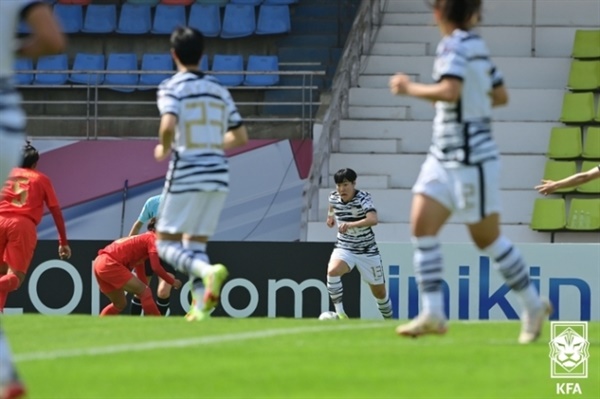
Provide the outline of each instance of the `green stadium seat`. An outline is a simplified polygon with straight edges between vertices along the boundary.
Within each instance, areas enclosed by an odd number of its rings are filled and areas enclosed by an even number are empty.
[[[593,231],[600,230],[600,198],[585,199],[577,198],[572,198],[570,205],[568,220],[566,228],[569,230],[584,231]]]
[[[600,102],[599,100],[598,104],[595,117],[594,119],[595,121],[600,123]]]
[[[600,127],[594,126],[588,126],[586,132],[582,154],[582,157],[586,159],[600,159]]]
[[[567,86],[568,90],[579,91],[593,91],[600,88],[600,61],[592,61],[572,60]],[[598,44],[600,47],[600,42]]]
[[[600,30],[576,30],[575,35],[572,53],[572,57],[578,59],[587,59],[600,58]]]
[[[576,188],[577,193],[594,194],[600,194],[600,179],[594,179]],[[598,167],[598,161],[583,161],[581,171],[586,172],[594,168]]]
[[[546,163],[543,176],[543,179],[546,180],[558,181],[577,173],[576,162],[574,161],[560,161],[548,160]],[[573,192],[576,188],[570,187],[556,190],[555,193],[560,193]]]
[[[534,207],[530,224],[530,229],[538,231],[551,231],[564,229],[566,225],[566,211],[565,200],[561,198],[554,199],[552,198],[537,198],[534,203]]]
[[[552,159],[574,159],[582,156],[582,136],[580,127],[552,127],[547,153],[547,156]]]
[[[584,93],[566,93],[564,94],[560,121],[564,123],[586,123],[594,120],[594,94],[591,92],[586,92]]]

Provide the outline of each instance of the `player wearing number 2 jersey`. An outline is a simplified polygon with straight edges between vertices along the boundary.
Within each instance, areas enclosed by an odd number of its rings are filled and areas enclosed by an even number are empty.
[[[197,30],[187,27],[176,29],[171,36],[171,52],[179,73],[161,83],[158,90],[157,102],[161,117],[159,132],[160,142],[155,149],[155,158],[159,161],[164,159],[172,152],[157,223],[157,247],[161,258],[177,269],[195,279],[202,279],[205,286],[204,301],[198,297],[201,289],[199,282],[193,281],[192,295],[195,304],[187,315],[188,320],[203,320],[218,302],[221,286],[229,273],[223,265],[210,265],[206,250],[206,242],[214,232],[227,195],[229,183],[229,170],[224,151],[245,144],[247,140],[247,131],[229,92],[212,77],[206,76],[197,69],[203,50],[203,37]]]
[[[63,217],[54,189],[50,180],[46,175],[36,170],[39,154],[33,146],[26,144],[24,151],[24,155],[21,167],[13,169],[2,191],[0,202],[0,253],[2,260],[0,267],[0,310],[3,310],[8,293],[19,288],[25,277],[35,249],[37,241],[36,226],[40,223],[45,203],[54,219],[59,235],[59,256],[64,259],[71,257],[71,251],[68,245],[65,225]]]

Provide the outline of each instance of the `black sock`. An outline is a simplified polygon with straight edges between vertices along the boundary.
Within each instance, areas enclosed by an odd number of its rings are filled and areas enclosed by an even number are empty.
[[[162,298],[158,297],[156,301],[157,306],[162,316],[166,315],[167,311],[168,311],[170,303],[170,297],[164,298]]]
[[[142,309],[141,303],[138,297],[134,296],[132,297],[130,308],[130,314],[133,315],[141,315]]]

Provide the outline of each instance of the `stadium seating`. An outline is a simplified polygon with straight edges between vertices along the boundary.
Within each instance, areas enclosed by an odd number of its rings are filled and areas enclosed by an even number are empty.
[[[205,72],[209,71],[209,66],[208,57],[207,55],[203,55],[201,58],[199,68],[201,71]]]
[[[53,12],[56,18],[59,22],[62,28],[64,33],[76,33],[80,32],[83,26],[83,7],[80,5],[74,5],[56,4],[53,9]]]
[[[591,231],[600,230],[600,198],[593,198],[587,199],[577,198],[573,198],[570,203],[570,206],[568,220],[566,228],[570,230],[587,231]]]
[[[37,62],[36,74],[33,83],[37,85],[61,85],[66,83],[68,79],[68,76],[66,72],[62,73],[44,73],[41,71],[64,71],[69,70],[67,54],[61,54],[57,55],[40,57]]]
[[[248,58],[248,62],[246,70],[255,72],[262,71],[278,71],[279,69],[277,56],[268,56],[250,55]],[[262,75],[256,74],[246,74],[243,84],[249,86],[269,86],[276,85],[279,81],[279,74],[266,74]]]
[[[600,61],[590,61],[572,60],[567,87],[569,90],[580,91],[593,91],[600,88]],[[599,42],[597,46],[600,46]]]
[[[214,4],[210,5],[198,4],[194,4],[190,9],[188,24],[189,26],[199,30],[205,37],[218,37],[221,31],[221,19],[219,6]]]
[[[91,33],[110,33],[115,31],[117,26],[117,11],[115,5],[102,5],[92,4],[87,7],[82,32]]]
[[[594,95],[590,92],[586,92],[584,93],[565,93],[563,99],[562,111],[561,112],[560,121],[564,123],[584,123],[594,121]]]
[[[256,6],[262,3],[263,0],[230,0],[230,3],[233,4],[240,4]]]
[[[599,100],[597,107],[596,114],[594,120],[596,122],[600,123],[600,102]]]
[[[22,19],[19,23],[17,30],[17,33],[22,34],[27,34],[31,33],[31,31],[28,24],[24,21]]]
[[[167,54],[145,54],[142,56],[141,71],[158,71],[162,72],[167,71],[173,71],[170,73],[163,73],[141,74],[139,81],[140,85],[152,86],[147,88],[149,89],[154,88],[164,80],[173,75],[174,67],[172,58],[170,54],[166,53]]]
[[[213,58],[212,67],[212,72],[239,71],[239,74],[216,74],[215,76],[220,83],[226,86],[239,86],[244,80],[243,69],[243,57],[240,55],[227,55],[215,54]]]
[[[200,4],[209,5],[207,4],[217,5],[220,7],[225,7],[225,5],[229,3],[229,0],[196,0],[196,4]]]
[[[104,73],[98,73],[97,74],[78,72],[79,71],[100,71],[105,69],[105,58],[103,54],[96,54],[78,53],[75,57],[74,63],[72,68],[74,72],[70,73],[69,80],[74,83],[87,84],[102,84],[104,80]]]
[[[119,18],[118,26],[116,32],[124,34],[144,34],[149,32],[152,26],[151,13],[151,6],[147,4],[131,4],[127,3],[122,6]]]
[[[176,5],[170,5],[158,4],[155,9],[155,15],[151,32],[157,34],[171,34],[174,29],[179,26],[186,26],[186,15],[184,6]]]
[[[288,5],[298,3],[298,0],[264,0],[262,4],[267,5]]]
[[[161,4],[170,5],[176,5],[187,6],[191,5],[194,1],[195,0],[161,0],[160,2]]]
[[[580,59],[589,59],[600,58],[600,30],[577,30],[575,33],[572,55],[573,58]]]
[[[595,179],[577,187],[576,190],[578,193],[593,194],[600,194],[600,179]],[[585,172],[598,167],[599,161],[583,161],[581,171]]]
[[[32,60],[27,58],[19,58],[14,61],[15,76],[15,80],[18,85],[28,85],[32,83],[34,78],[34,73],[19,73],[19,71],[31,71],[34,69]]]
[[[160,0],[127,0],[126,3],[133,4],[140,4],[154,6],[158,4]]]
[[[556,181],[561,180],[576,173],[577,172],[576,165],[575,161],[561,161],[547,160],[545,166],[543,177],[544,180],[551,180]],[[557,193],[573,192],[576,188],[570,187],[556,190]]]
[[[65,4],[84,5],[88,5],[92,3],[92,1],[90,0],[58,0],[58,3],[61,4]]]
[[[256,26],[255,7],[250,5],[230,4],[225,5],[225,11],[222,24],[222,30],[220,36],[223,38],[236,38],[250,36],[255,32]]]
[[[582,154],[582,157],[586,159],[600,159],[600,127],[594,126],[588,126],[586,132]]]
[[[108,56],[106,71],[138,71],[137,62],[137,56],[133,53],[113,53]],[[127,74],[113,74],[107,73],[104,83],[106,85],[125,85],[134,86],[138,84],[139,79],[139,75],[131,73]],[[126,92],[131,92],[136,89],[133,87],[110,87],[114,90]]]
[[[261,5],[259,11],[258,20],[255,33],[260,35],[289,33],[291,30],[291,25],[289,7],[286,5]]]
[[[552,127],[547,153],[547,157],[554,159],[574,159],[582,156],[582,138],[581,129],[578,127]]]
[[[552,198],[537,198],[534,203],[533,211],[530,226],[531,230],[542,231],[551,231],[564,229],[566,225],[566,211],[565,200],[561,198],[554,199]]]

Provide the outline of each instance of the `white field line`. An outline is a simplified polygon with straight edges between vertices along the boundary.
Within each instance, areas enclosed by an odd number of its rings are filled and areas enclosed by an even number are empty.
[[[281,336],[344,330],[355,330],[386,327],[386,329],[392,327],[386,323],[369,323],[371,324],[350,325],[305,327],[274,329],[226,334],[173,340],[159,341],[151,341],[139,343],[132,343],[95,347],[36,352],[18,354],[14,356],[15,361],[20,362],[24,362],[42,360],[51,360],[65,358],[106,355],[129,352],[134,352],[170,348],[182,348],[223,343],[228,342],[235,342]]]

